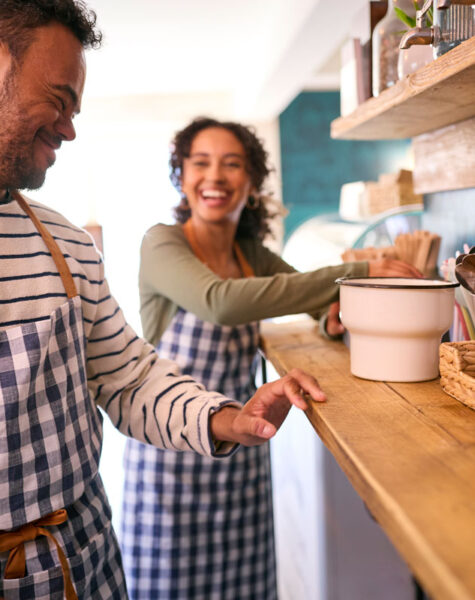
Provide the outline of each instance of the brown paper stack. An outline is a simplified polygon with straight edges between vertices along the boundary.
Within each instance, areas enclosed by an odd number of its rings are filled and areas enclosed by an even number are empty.
[[[475,341],[442,343],[439,348],[439,365],[441,377],[440,383],[445,392],[475,410]]]
[[[367,182],[365,189],[365,201],[367,214],[372,215],[380,213],[401,206],[413,204],[421,204],[423,201],[422,195],[414,193],[413,185],[412,172],[407,170],[401,170],[396,173],[384,174],[380,175],[378,182]]]
[[[386,258],[398,259],[413,265],[425,276],[431,277],[436,273],[438,256],[441,239],[439,235],[426,231],[419,230],[411,233],[400,234],[396,237],[394,246],[383,247],[379,248],[370,247],[361,249],[348,249],[341,255],[343,262],[348,262]]]

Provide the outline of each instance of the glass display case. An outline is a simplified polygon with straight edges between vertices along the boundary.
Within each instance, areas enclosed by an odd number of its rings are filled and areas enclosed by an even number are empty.
[[[343,221],[338,214],[326,214],[313,217],[301,225],[292,233],[284,247],[283,258],[299,270],[305,271],[343,262],[340,255],[348,248],[363,248],[371,246],[376,247],[393,245],[398,233],[409,233],[423,228],[422,223],[423,205],[408,205],[376,215],[373,219],[362,222]]]
[[[419,207],[413,208],[407,206],[390,213],[386,213],[368,224],[364,231],[356,238],[352,245],[352,248],[362,248],[370,246],[377,247],[393,245],[397,236],[402,233],[409,233],[423,228],[422,221],[423,209]]]

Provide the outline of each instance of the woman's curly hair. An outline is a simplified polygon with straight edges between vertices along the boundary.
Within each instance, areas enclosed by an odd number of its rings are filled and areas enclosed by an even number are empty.
[[[171,145],[170,164],[170,179],[174,186],[182,196],[180,203],[174,208],[174,215],[178,223],[183,223],[187,221],[191,213],[186,197],[182,194],[181,179],[183,171],[184,159],[189,157],[192,143],[198,133],[209,128],[223,128],[232,133],[240,142],[243,146],[246,158],[246,169],[249,174],[252,185],[259,195],[254,208],[245,207],[242,211],[236,234],[237,238],[254,238],[263,239],[270,231],[269,222],[279,211],[270,211],[269,202],[261,193],[264,182],[271,171],[267,164],[268,154],[256,134],[253,128],[234,122],[226,122],[207,117],[200,117],[193,120],[188,126],[176,133]]]
[[[80,42],[84,49],[100,47],[102,40],[102,34],[96,27],[97,18],[95,12],[89,9],[83,0],[0,0],[0,41],[6,43],[13,58],[17,63],[21,61],[24,54],[34,39],[34,29],[55,22],[62,24],[70,30]]]

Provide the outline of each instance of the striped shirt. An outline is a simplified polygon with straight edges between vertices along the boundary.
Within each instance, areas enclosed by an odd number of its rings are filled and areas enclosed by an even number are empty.
[[[204,387],[188,377],[180,375],[178,367],[168,360],[159,359],[152,346],[139,337],[126,322],[122,312],[110,292],[104,274],[103,262],[89,235],[84,231],[74,226],[58,213],[32,200],[30,204],[38,217],[52,234],[64,256],[74,279],[81,299],[87,348],[86,352],[88,383],[91,399],[107,413],[116,427],[124,434],[159,447],[180,450],[192,450],[205,455],[216,455],[209,429],[209,416],[220,407],[232,401],[216,393],[204,391]],[[50,253],[35,226],[15,201],[0,205],[0,328],[4,329],[50,318],[50,314],[68,299],[63,284]],[[219,455],[230,454],[230,444],[221,445]]]

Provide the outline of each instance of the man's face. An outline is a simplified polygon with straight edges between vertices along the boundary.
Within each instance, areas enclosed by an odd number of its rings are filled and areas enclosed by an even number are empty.
[[[85,65],[84,54],[81,44],[67,28],[56,23],[35,29],[35,38],[19,65],[14,66],[7,49],[0,44],[0,188],[37,189],[43,184],[47,169],[55,162],[55,152],[63,142],[75,139],[75,132],[72,119],[79,112],[85,77]]]

